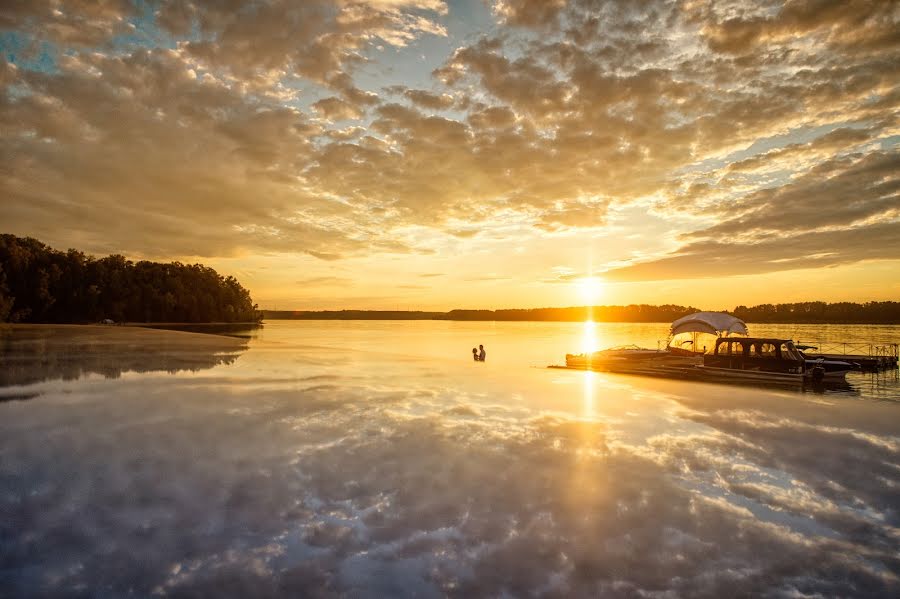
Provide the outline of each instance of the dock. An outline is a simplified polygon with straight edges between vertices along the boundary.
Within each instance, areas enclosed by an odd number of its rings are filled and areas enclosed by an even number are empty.
[[[898,354],[900,350],[897,343],[841,343],[798,341],[798,345],[809,346],[803,352],[808,359],[821,359],[842,361],[859,364],[861,370],[874,372],[898,368]]]

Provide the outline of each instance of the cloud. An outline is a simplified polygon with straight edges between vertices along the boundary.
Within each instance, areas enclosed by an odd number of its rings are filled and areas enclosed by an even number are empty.
[[[900,222],[890,222],[844,230],[809,232],[786,237],[771,236],[752,242],[731,241],[727,239],[698,241],[685,244],[672,254],[650,261],[604,271],[603,278],[612,281],[635,281],[677,279],[713,278],[734,275],[762,273],[809,268],[828,267],[868,260],[895,259],[900,251]]]
[[[553,274],[541,281],[545,283],[559,283],[570,284],[573,282],[588,276],[588,273],[580,271],[564,266],[556,266],[551,269]]]
[[[505,129],[510,127],[516,123],[516,115],[508,106],[485,106],[479,107],[469,112],[468,121],[474,129],[485,131],[495,129]]]
[[[719,275],[795,268],[797,264],[845,264],[864,259],[897,258],[893,244],[869,251],[852,241],[859,231],[891,227],[898,104],[894,16],[890,3],[776,3],[761,5],[697,2],[494,2],[498,25],[487,36],[469,35],[434,71],[434,81],[388,86],[385,97],[370,89],[373,73],[393,72],[397,58],[427,36],[444,36],[455,8],[436,0],[316,0],[300,3],[278,0],[232,9],[227,3],[159,2],[137,15],[130,3],[81,4],[21,3],[3,8],[0,26],[51,55],[51,66],[5,62],[0,72],[3,163],[0,173],[7,227],[57,244],[143,255],[231,255],[243,252],[294,251],[330,259],[362,253],[434,251],[426,242],[401,240],[404,227],[425,227],[440,235],[520,227],[538,240],[584,228],[609,227],[608,215],[627,205],[644,206],[671,220],[683,246],[654,266],[632,266],[615,276],[668,277],[661,265],[697,274],[712,260]],[[777,239],[788,255],[774,256],[771,240]],[[762,260],[755,267],[740,256],[744,252]],[[814,248],[812,260],[791,254]]]
[[[784,161],[795,162],[799,159],[807,159],[817,157],[827,158],[838,152],[846,152],[848,148],[853,148],[863,143],[871,141],[873,131],[869,129],[848,128],[844,127],[835,130],[804,144],[792,144],[728,164],[727,170],[732,172],[737,171],[745,172],[768,168],[785,168]]]
[[[289,351],[294,378],[258,373],[247,379],[236,376],[128,378],[98,387],[85,380],[78,391],[92,401],[67,401],[52,387],[27,422],[5,421],[5,490],[0,503],[10,518],[0,524],[4,537],[4,588],[54,594],[81,585],[146,593],[239,596],[252,593],[396,596],[414,590],[420,595],[478,596],[527,595],[539,589],[565,596],[636,596],[653,592],[692,596],[807,594],[873,596],[897,594],[897,541],[895,425],[881,405],[822,405],[744,390],[724,398],[714,385],[667,399],[607,388],[606,408],[625,403],[634,417],[584,420],[523,405],[494,405],[479,386],[460,385],[457,375],[427,372],[412,386],[357,368],[351,377],[303,375],[346,360],[355,352],[318,346],[312,352]],[[520,383],[530,401],[553,397],[580,401],[581,384],[569,389],[529,376]],[[414,373],[423,362],[392,354],[367,356]],[[88,422],[108,433],[84,437],[80,424]],[[666,431],[634,446],[621,439]],[[853,425],[835,426],[843,411],[856,415]],[[55,431],[50,440],[30,434],[36,426]],[[96,409],[114,395],[116,409]],[[170,402],[190,390],[192,402]]]
[[[312,106],[323,118],[330,121],[357,119],[361,118],[362,114],[353,104],[339,98],[331,97],[316,101]]]
[[[61,3],[50,0],[36,0],[19,2],[4,2],[0,9],[0,30],[27,32],[37,40],[69,45],[88,47],[108,43],[113,36],[134,33],[134,26],[127,20],[136,14],[134,5],[126,0],[112,0],[105,2],[99,2],[76,0]]]
[[[333,285],[345,285],[352,284],[353,280],[347,277],[325,276],[320,276],[318,277],[310,277],[294,281],[298,285],[304,286]]]
[[[823,2],[788,2],[767,11],[764,7],[758,12],[744,10],[730,11],[727,7],[708,2],[691,3],[691,8],[704,25],[702,31],[712,49],[735,54],[749,52],[765,45],[790,39],[797,40],[813,34],[822,34],[827,45],[854,53],[896,47],[896,8],[889,2],[877,2],[828,0]]]
[[[493,2],[492,11],[505,23],[512,25],[534,27],[543,26],[554,26],[567,0],[497,0]]]
[[[433,110],[444,110],[450,108],[453,103],[453,97],[447,94],[437,94],[422,90],[407,89],[403,92],[404,96],[412,102],[417,107]]]
[[[573,227],[579,228],[590,227],[600,227],[606,223],[606,216],[609,202],[602,200],[596,201],[587,201],[567,203],[561,205],[551,211],[547,211],[542,217],[542,222],[536,226],[546,230],[555,231]]]
[[[378,41],[402,48],[423,34],[446,35],[445,29],[433,20],[433,16],[446,14],[446,4],[435,1],[374,1],[314,0],[300,3],[277,0],[273,2],[254,2],[238,11],[227,5],[186,5],[175,1],[163,2],[158,12],[158,22],[174,36],[185,36],[192,26],[199,31],[200,39],[186,39],[180,45],[188,55],[211,67],[224,69],[241,79],[263,84],[285,76],[298,76],[325,83],[364,60],[361,53]]]
[[[900,200],[900,180],[897,175],[900,164],[900,155],[894,152],[877,152],[832,159],[818,164],[789,183],[773,189],[765,189],[752,193],[729,206],[729,212],[739,214],[704,230],[692,232],[687,238],[717,238],[721,236],[795,233],[820,230],[826,227],[846,228],[862,224],[890,221],[900,217],[897,207]]]
[[[513,278],[510,276],[502,275],[494,273],[487,274],[478,276],[466,277],[464,280],[468,282],[485,281],[491,282],[492,281],[510,280]]]
[[[856,154],[821,162],[788,184],[751,193],[741,199],[721,205],[718,224],[682,235],[683,245],[671,253],[657,259],[607,271],[606,275],[612,280],[640,280],[717,277],[733,273],[752,274],[794,269],[835,266],[866,260],[895,259],[900,248],[896,240],[900,227],[900,217],[897,173],[900,163],[896,153],[875,151],[864,155]],[[789,147],[780,152],[797,152],[801,148]]]
[[[228,255],[242,246],[333,254],[363,246],[348,237],[362,233],[357,224],[348,226],[349,211],[306,188],[299,174],[303,164],[312,155],[311,136],[319,130],[295,109],[250,100],[212,76],[198,76],[187,59],[176,50],[152,50],[124,56],[82,55],[61,61],[59,75],[18,70],[16,83],[27,88],[29,93],[15,97],[6,96],[2,119],[5,131],[3,185],[9,204],[5,214],[6,226],[41,237],[49,242],[71,244],[77,238],[91,251],[122,251],[145,255]],[[58,239],[63,231],[70,231],[68,240]]]

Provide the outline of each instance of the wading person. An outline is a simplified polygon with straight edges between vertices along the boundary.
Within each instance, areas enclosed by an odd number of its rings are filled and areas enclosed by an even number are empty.
[[[477,358],[480,361],[485,361],[486,353],[484,348],[483,345],[479,345],[479,350],[480,350],[479,354]]]
[[[472,348],[473,359],[474,361],[478,361],[480,360],[477,348]]]

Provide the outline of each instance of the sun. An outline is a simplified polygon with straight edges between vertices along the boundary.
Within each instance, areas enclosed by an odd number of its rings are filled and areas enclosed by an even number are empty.
[[[604,289],[604,283],[602,279],[595,277],[584,277],[575,281],[575,288],[580,302],[585,305],[596,305],[599,299],[602,297]]]

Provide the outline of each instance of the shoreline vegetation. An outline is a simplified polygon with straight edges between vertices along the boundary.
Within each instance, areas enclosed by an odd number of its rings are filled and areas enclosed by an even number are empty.
[[[642,304],[622,306],[587,306],[552,308],[485,310],[417,311],[340,310],[308,311],[261,310],[265,320],[436,320],[459,321],[544,322],[581,322],[587,320],[598,322],[644,323],[669,322],[702,310],[691,306]],[[900,302],[887,301],[873,302],[864,303],[842,302],[833,303],[809,302],[739,306],[728,312],[747,322],[766,324],[900,324]]]
[[[224,277],[203,264],[162,263],[149,261],[131,261],[120,255],[112,255],[98,259],[73,249],[62,253],[33,238],[21,238],[8,234],[0,234],[0,322],[62,324],[86,324],[107,321],[141,323],[234,323],[259,322],[262,317],[249,292],[232,276]]]
[[[578,322],[582,321],[636,323],[670,322],[702,309],[691,306],[634,304],[625,306],[587,306],[525,309],[425,311],[377,310],[259,310],[247,290],[232,276],[224,277],[202,264],[163,263],[147,261],[134,262],[116,254],[99,259],[76,250],[58,251],[33,238],[20,238],[10,234],[0,234],[0,323],[88,324],[109,321],[137,326],[171,324],[194,325],[259,323],[264,320],[427,320],[525,322]],[[728,312],[747,322],[806,324],[900,324],[900,301],[830,302],[812,301],[808,302],[738,306]]]

